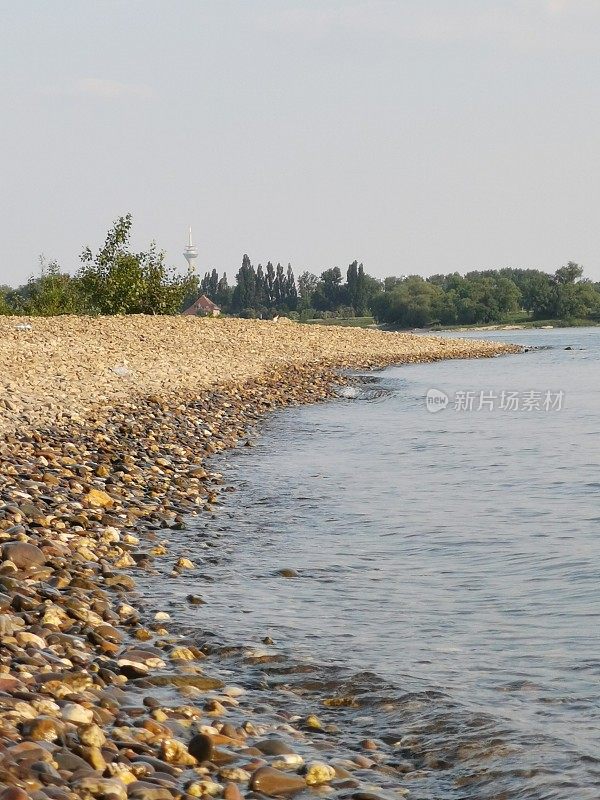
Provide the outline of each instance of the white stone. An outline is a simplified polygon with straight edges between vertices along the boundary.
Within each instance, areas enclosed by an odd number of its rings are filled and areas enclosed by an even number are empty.
[[[68,703],[62,708],[61,715],[64,720],[78,724],[91,724],[93,721],[93,711],[84,707],[76,703]]]

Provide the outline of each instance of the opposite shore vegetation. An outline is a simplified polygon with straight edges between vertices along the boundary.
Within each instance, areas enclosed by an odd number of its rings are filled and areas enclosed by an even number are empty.
[[[320,319],[348,319],[364,325],[374,322],[400,328],[433,328],[468,325],[513,324],[541,324],[546,321],[561,324],[596,324],[600,322],[600,284],[584,279],[582,267],[571,261],[551,275],[536,268],[510,268],[432,275],[427,279],[414,275],[391,276],[381,280],[371,277],[356,260],[347,267],[345,282],[340,267],[327,268],[318,276],[303,270],[296,279],[292,266],[270,263],[254,267],[246,254],[231,286],[226,273],[219,275],[216,270],[208,271],[201,280],[194,274],[183,275],[166,265],[164,256],[153,243],[147,251],[135,252],[130,248],[131,215],[119,218],[108,232],[104,245],[94,254],[88,247],[83,250],[80,267],[72,274],[62,271],[58,264],[41,258],[41,273],[18,288],[0,286],[0,314],[50,316],[65,314],[176,314],[189,307],[202,293],[218,305],[224,313],[236,316],[267,319],[279,314],[301,321]]]
[[[194,579],[188,603],[201,605],[206,582],[199,554],[212,543],[210,527],[195,527],[182,550],[175,551],[172,532],[183,529],[195,515],[207,521],[218,507],[221,477],[211,469],[209,456],[239,443],[261,415],[286,404],[319,401],[330,397],[342,369],[471,357],[489,357],[518,350],[508,345],[340,327],[304,326],[285,319],[272,321],[136,315],[0,318],[0,796],[5,800],[176,800],[194,797],[239,800],[249,791],[274,798],[325,786],[357,799],[405,793],[407,780],[432,766],[436,758],[418,746],[404,748],[401,764],[392,743],[367,742],[350,749],[336,738],[336,710],[358,702],[353,697],[324,697],[298,719],[267,705],[260,692],[243,684],[248,667],[282,657],[271,643],[234,648],[222,631],[210,630],[210,604],[198,608],[199,627],[193,638],[178,635],[177,619],[135,593],[135,575],[168,565],[173,580],[185,573]]]

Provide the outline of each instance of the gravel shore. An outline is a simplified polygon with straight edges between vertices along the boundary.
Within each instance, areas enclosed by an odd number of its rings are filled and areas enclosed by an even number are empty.
[[[171,392],[199,392],[212,386],[254,379],[273,368],[313,364],[331,367],[363,367],[453,358],[482,357],[513,351],[517,348],[483,341],[464,340],[334,326],[300,325],[280,318],[279,322],[185,317],[73,317],[33,318],[0,317],[0,432],[71,419],[82,420],[91,412],[98,413],[124,402],[156,394],[167,398]]]
[[[150,616],[135,592],[135,574],[169,558],[169,531],[182,528],[192,516],[209,514],[219,500],[221,476],[211,471],[209,455],[244,441],[244,432],[264,414],[285,404],[315,402],[329,398],[341,367],[365,367],[446,358],[487,357],[516,350],[511,346],[351,329],[253,321],[176,318],[69,318],[53,319],[0,319],[0,794],[1,800],[128,800],[167,800],[196,797],[271,797],[318,793],[363,800],[403,796],[411,776],[427,768],[427,757],[404,742],[367,741],[341,759],[334,745],[334,730],[314,713],[300,718],[257,707],[247,687],[223,679],[215,665],[215,641],[181,637],[166,610]],[[192,568],[202,545],[196,538],[187,554],[172,561],[172,578]],[[249,659],[269,658],[259,647]],[[201,596],[189,595],[189,603],[202,603]],[[347,699],[329,698],[331,708]]]

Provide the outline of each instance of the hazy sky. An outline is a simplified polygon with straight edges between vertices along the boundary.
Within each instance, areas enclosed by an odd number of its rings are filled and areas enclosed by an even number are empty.
[[[233,276],[246,251],[254,262],[291,261],[297,273],[362,260],[371,274],[429,273],[507,266],[534,266],[551,270],[571,259],[581,262],[590,276],[600,279],[600,0],[86,0],[0,0],[0,282],[23,283],[36,268],[40,252],[74,270],[83,245],[98,246],[113,219],[131,210],[136,247],[155,239],[173,264],[186,265],[181,255],[190,223],[200,252],[199,271],[214,267]]]

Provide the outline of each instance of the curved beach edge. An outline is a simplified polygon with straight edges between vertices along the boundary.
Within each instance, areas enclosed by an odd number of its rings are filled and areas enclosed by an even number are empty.
[[[411,772],[422,770],[422,754],[399,762],[390,743],[370,742],[342,759],[327,756],[326,742],[335,735],[330,722],[313,715],[297,720],[256,712],[252,692],[229,675],[225,686],[213,642],[182,638],[166,610],[152,615],[135,591],[135,572],[154,570],[158,559],[169,559],[169,530],[182,528],[191,517],[210,515],[219,501],[222,479],[210,466],[210,455],[243,443],[247,429],[276,407],[327,400],[348,378],[340,370],[379,368],[394,364],[495,356],[520,351],[511,345],[345,329],[254,322],[149,318],[83,319],[31,320],[31,329],[17,331],[15,318],[3,321],[0,464],[0,789],[3,800],[94,798],[149,800],[219,796],[236,800],[249,791],[268,796],[329,790],[359,799],[376,788],[382,796],[401,796]],[[180,556],[172,565],[172,578],[195,565],[192,543],[189,558]],[[269,651],[258,649],[247,658],[269,658]]]

